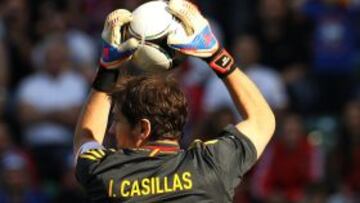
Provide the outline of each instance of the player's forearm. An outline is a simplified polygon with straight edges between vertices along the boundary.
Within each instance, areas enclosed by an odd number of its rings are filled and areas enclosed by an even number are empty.
[[[103,92],[97,91],[93,89],[90,93],[87,101],[83,108],[78,121],[76,128],[74,140],[74,148],[76,152],[80,145],[88,140],[95,140],[100,143],[102,143],[105,135],[110,111],[111,107],[111,99],[107,93]]]
[[[266,101],[256,86],[243,72],[238,69],[235,70],[223,80],[232,97],[235,104],[237,108],[243,117],[245,119],[236,126],[241,132],[247,136],[252,140],[256,139],[258,155],[259,157],[262,152],[272,136],[275,129],[275,118],[273,113]]]

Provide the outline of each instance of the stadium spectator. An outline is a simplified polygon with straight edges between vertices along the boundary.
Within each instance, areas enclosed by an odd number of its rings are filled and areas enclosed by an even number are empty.
[[[304,198],[299,202],[304,203],[324,203],[328,202],[328,197],[327,190],[326,186],[322,183],[311,183],[313,184],[309,184],[306,189],[305,192]],[[336,202],[331,202],[334,203]],[[339,201],[338,203],[340,203]]]
[[[0,189],[0,202],[5,203],[45,203],[49,202],[46,195],[31,184],[31,177],[29,171],[29,163],[22,155],[15,152],[8,152],[1,158],[1,176],[4,181],[2,186]]]
[[[236,40],[233,45],[233,51],[234,55],[240,63],[240,66],[244,71],[256,84],[273,110],[280,111],[286,109],[288,101],[287,93],[281,75],[273,69],[259,63],[260,53],[258,41],[253,36],[245,35]],[[227,106],[231,108],[236,112],[235,110],[229,94],[225,89],[224,85],[214,77],[209,80],[205,89],[204,97],[205,107],[206,111],[216,111],[217,108]]]
[[[28,174],[31,179],[32,183],[35,184],[38,182],[37,175],[37,170],[30,153],[29,153],[25,150],[20,148],[20,147],[14,143],[13,137],[14,137],[9,125],[3,120],[0,120],[0,159],[5,158],[9,151],[10,152],[16,153],[19,157],[20,156],[27,161],[28,167],[28,171],[27,169]]]
[[[260,0],[258,6],[258,16],[251,25],[248,31],[255,35],[258,38],[261,45],[261,51],[262,55],[261,60],[264,64],[276,69],[281,72],[286,69],[286,66],[291,64],[295,61],[306,61],[309,53],[307,46],[308,42],[307,40],[311,30],[307,22],[299,22],[295,21],[289,5],[291,1],[283,0]]]
[[[333,190],[338,191],[338,196],[351,197],[351,196],[360,194],[360,103],[358,100],[348,101],[344,109],[343,116],[343,122],[342,120],[343,128],[339,136],[336,148],[329,154],[328,161],[328,170],[329,183],[332,187]]]
[[[286,86],[289,97],[289,107],[292,111],[300,113],[302,115],[312,115],[319,111],[319,105],[323,105],[319,101],[319,90],[316,79],[312,75],[308,70],[308,65],[303,63],[295,62],[292,64],[288,65],[282,75],[283,75],[284,82]]]
[[[249,35],[244,35],[237,38],[234,43],[234,53],[238,53],[237,56],[241,62],[242,67],[245,71],[248,76],[256,83],[260,90],[264,95],[268,102],[271,107],[276,110],[285,110],[287,106],[288,100],[286,91],[284,83],[282,78],[280,74],[272,68],[265,65],[259,63],[261,55],[260,52],[260,46],[257,40],[253,36]]]
[[[314,23],[314,31],[312,35],[312,71],[315,75],[320,88],[320,101],[319,110],[326,111],[336,111],[352,96],[354,83],[353,77],[359,52],[359,45],[360,35],[357,34],[356,21],[353,15],[351,7],[344,7],[343,1],[335,0],[308,0],[303,6],[302,12],[306,16]]]
[[[5,107],[8,95],[9,71],[9,70],[6,51],[2,40],[0,38],[0,118],[4,117],[5,112]]]
[[[221,1],[211,0],[198,0],[196,1],[191,1],[198,3],[200,9],[205,15],[210,16],[220,21],[224,29],[224,35],[226,39],[225,44],[231,45],[232,39],[236,37],[239,33],[243,33],[247,28],[251,22],[251,19],[254,18],[256,12],[254,12],[257,2],[252,0],[225,0]]]
[[[196,0],[201,10],[211,19],[216,19],[218,23],[212,23],[212,28],[216,32],[216,27],[223,28],[223,35],[226,41],[221,44],[233,46],[238,45],[238,35],[249,45],[249,38],[256,38],[260,47],[257,63],[281,75],[288,91],[287,108],[300,114],[307,128],[317,125],[313,120],[329,116],[334,119],[334,126],[342,126],[338,132],[324,133],[324,152],[328,152],[325,185],[311,185],[305,189],[303,202],[328,202],[332,203],[359,202],[358,180],[357,151],[357,135],[358,128],[356,100],[347,103],[349,98],[360,97],[359,53],[360,43],[360,0],[227,0],[223,1],[207,0]],[[126,8],[132,10],[145,0],[76,0],[72,1],[52,0],[1,0],[0,5],[0,157],[10,152],[20,154],[27,162],[35,164],[28,174],[35,179],[31,185],[39,183],[48,186],[47,179],[37,179],[35,169],[39,165],[31,161],[27,148],[36,149],[42,148],[49,156],[54,157],[51,149],[45,151],[45,146],[67,146],[59,158],[63,163],[50,159],[43,159],[39,164],[48,167],[47,172],[56,173],[63,165],[65,174],[58,176],[59,182],[52,182],[50,189],[52,196],[58,194],[57,202],[73,202],[65,199],[76,188],[71,188],[71,171],[64,155],[72,145],[65,140],[72,136],[71,131],[77,109],[70,116],[62,114],[63,107],[80,106],[86,90],[86,82],[80,74],[69,73],[70,68],[85,75],[89,82],[93,76],[93,67],[99,51],[96,46],[99,42],[92,39],[98,39],[106,14],[116,8]],[[190,115],[191,125],[186,128],[183,143],[192,135],[204,138],[208,131],[216,130],[223,119],[233,119],[227,109],[234,104],[221,99],[224,92],[220,87],[216,90],[204,92],[211,83],[212,74],[202,63],[191,58],[177,71],[182,72],[178,78],[191,102]],[[71,58],[65,75],[72,75],[67,83],[74,83],[68,90],[58,91],[60,80],[49,76],[45,63],[53,65],[58,63],[45,61],[44,56],[49,43],[41,43],[53,34],[59,35],[64,39],[54,55],[61,55],[63,45],[70,45],[67,50]],[[42,116],[41,120],[23,122],[24,126],[19,126],[17,98],[27,105],[33,106],[36,111],[29,113],[33,116]],[[263,193],[252,192],[249,197],[249,183],[255,183],[248,175],[237,196],[239,202],[256,202]],[[286,187],[282,187],[278,190],[269,192],[270,198],[266,202],[286,202]],[[64,133],[57,134],[58,130],[51,130],[51,137],[46,133],[40,135],[32,129],[45,129],[53,124]],[[255,174],[257,175],[273,154],[275,146],[268,151]],[[51,85],[28,86],[42,79],[49,79]],[[245,69],[247,57],[251,52],[245,51],[240,59]],[[207,99],[207,94],[212,94],[219,102],[212,106],[213,101]],[[282,131],[277,131],[280,136],[272,143],[282,143]],[[1,176],[0,183],[10,182],[9,177]],[[281,100],[278,96],[265,92],[276,100]],[[267,77],[259,83],[264,84],[271,80]],[[20,98],[20,89],[28,92]],[[278,121],[286,120],[285,116],[279,115]],[[304,153],[300,155],[299,161],[308,156]],[[39,172],[43,177],[50,176],[46,173]],[[43,142],[39,145],[32,142],[35,140]],[[324,128],[330,125],[323,122]],[[41,92],[45,96],[37,97]],[[62,139],[59,144],[55,139]]]
[[[13,147],[13,144],[9,135],[9,129],[7,125],[4,121],[0,120],[0,157],[2,157],[4,153]]]
[[[258,165],[255,172],[253,180],[253,192],[264,201],[273,201],[272,199],[284,198],[286,201],[297,202],[303,199],[307,185],[320,179],[320,175],[317,172],[318,168],[322,168],[322,161],[317,159],[316,159],[318,151],[314,147],[307,138],[303,122],[300,116],[296,114],[290,114],[284,118],[278,137],[274,139],[262,161]]]
[[[192,140],[199,139],[203,141],[206,141],[217,138],[216,135],[218,135],[227,124],[231,123],[235,123],[236,121],[234,114],[234,113],[231,108],[224,106],[225,107],[220,107],[215,111],[208,114],[205,118],[203,122],[196,126],[197,128],[193,129],[192,132],[192,136],[190,137]]]
[[[124,3],[124,1],[116,1],[112,0],[102,1],[96,0],[98,1],[90,0],[84,0],[79,3],[80,4],[79,6],[83,12],[84,16],[86,16],[87,30],[87,31],[93,35],[97,35],[99,30],[101,30],[103,25],[103,19],[105,19],[106,15],[115,8],[115,2]],[[125,5],[120,5],[122,6],[118,6],[118,8],[127,8]]]
[[[72,154],[69,154],[67,161],[66,166],[65,172],[61,178],[59,186],[59,191],[57,192],[57,196],[54,201],[54,203],[63,203],[72,202],[81,203],[85,203],[89,202],[88,198],[86,197],[85,193],[81,188],[74,175],[75,173],[75,167]]]
[[[55,36],[45,41],[45,58],[43,66],[34,74],[25,79],[21,84],[18,90],[18,95],[19,117],[25,130],[23,143],[31,149],[39,167],[40,173],[46,177],[58,178],[61,174],[61,166],[64,166],[64,159],[63,154],[71,150],[72,140],[72,131],[75,123],[87,90],[87,84],[83,77],[72,70],[67,56],[68,50],[62,38],[58,38]]]
[[[4,25],[4,40],[5,48],[8,52],[9,65],[10,65],[12,70],[10,75],[9,84],[9,88],[13,91],[17,86],[20,80],[21,80],[32,72],[32,69],[30,61],[32,42],[30,38],[31,34],[30,24],[29,9],[27,1],[23,0],[5,0],[0,3],[0,18]]]
[[[70,59],[74,68],[85,76],[89,83],[93,80],[93,76],[95,71],[95,67],[97,62],[95,59],[97,56],[96,44],[93,39],[93,38],[78,28],[82,25],[74,24],[73,20],[69,17],[69,13],[61,10],[54,5],[49,2],[44,2],[46,3],[41,4],[39,11],[39,20],[36,25],[38,38],[41,39],[46,39],[47,36],[56,35],[61,35],[64,39],[68,47]],[[39,67],[41,63],[43,63],[44,58],[43,57],[44,48],[41,43],[35,47],[35,51],[33,53],[33,59],[36,65],[35,67]]]
[[[356,34],[356,27],[353,26],[355,22],[353,22],[351,11],[349,8],[343,6],[339,0],[309,0],[304,4],[303,13],[310,18],[311,18],[314,23],[313,44],[312,50],[313,56],[313,65],[314,71],[325,74],[334,73],[345,73],[351,71],[354,67],[355,57],[358,51],[357,45],[359,38]]]

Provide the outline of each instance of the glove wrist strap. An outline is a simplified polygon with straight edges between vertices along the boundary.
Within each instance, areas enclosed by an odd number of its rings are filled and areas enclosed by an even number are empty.
[[[108,92],[112,90],[116,83],[117,79],[119,75],[119,70],[117,69],[107,69],[100,64],[95,79],[92,84],[92,88],[93,88],[96,90],[103,92]]]
[[[218,51],[216,51],[214,55],[210,57],[205,59],[205,60],[208,64],[214,71],[218,76],[218,77],[222,79],[233,72],[236,68],[237,67],[233,58],[224,48],[219,48]]]

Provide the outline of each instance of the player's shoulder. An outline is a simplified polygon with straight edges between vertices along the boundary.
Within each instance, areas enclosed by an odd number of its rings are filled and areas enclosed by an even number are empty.
[[[220,157],[223,156],[227,156],[227,154],[236,152],[239,156],[250,155],[252,160],[253,156],[257,157],[256,156],[257,152],[255,147],[251,140],[247,136],[242,133],[233,125],[228,125],[213,139],[207,141],[203,141],[198,139],[193,141],[190,145],[187,150],[191,154],[197,154],[197,157],[217,157],[220,159],[224,159],[227,157]]]
[[[111,158],[116,152],[117,151],[113,149],[98,148],[94,149],[89,149],[79,154],[76,160],[76,169],[75,171],[78,181],[84,185],[87,185],[89,180],[93,177],[97,175],[98,173],[104,169]]]
[[[212,137],[216,137],[210,140],[204,141],[200,139],[195,139],[190,145],[188,149],[190,149],[200,147],[215,145],[222,141],[227,140],[237,140],[241,139],[246,138],[234,125],[228,125],[218,134],[215,136]]]
[[[109,148],[105,148],[104,146],[99,143],[95,141],[89,141],[84,143],[79,147],[79,148],[76,153],[75,160],[78,162],[84,160],[94,161],[98,161],[103,159],[107,156],[115,152],[117,150]]]

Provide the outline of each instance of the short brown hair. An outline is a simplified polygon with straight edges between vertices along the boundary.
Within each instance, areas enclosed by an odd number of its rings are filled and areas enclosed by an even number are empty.
[[[182,134],[183,128],[186,122],[188,111],[188,106],[186,98],[184,94],[179,87],[177,82],[171,76],[153,75],[148,75],[144,76],[128,76],[120,78],[118,86],[115,91],[111,94],[114,105],[127,119],[133,128],[141,119],[145,118],[149,120],[151,124],[151,129],[150,140],[169,139],[179,139]]]

